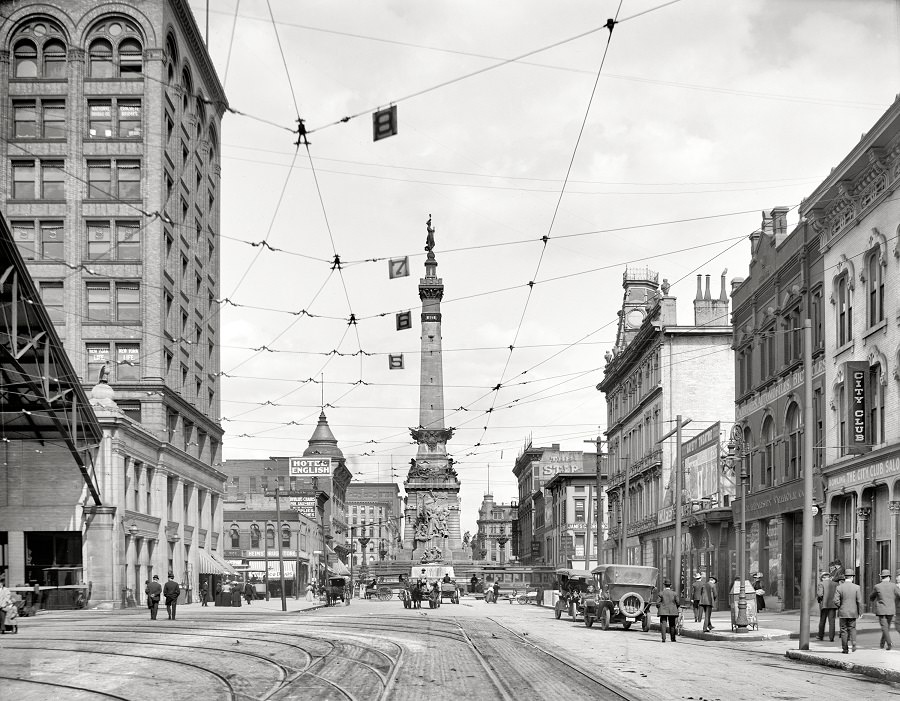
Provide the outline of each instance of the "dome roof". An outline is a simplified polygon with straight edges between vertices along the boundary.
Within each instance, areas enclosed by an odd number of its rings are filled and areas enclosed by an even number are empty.
[[[343,459],[344,455],[337,445],[337,441],[332,432],[328,424],[324,411],[320,414],[317,426],[309,441],[309,446],[304,450],[303,457],[319,455]]]

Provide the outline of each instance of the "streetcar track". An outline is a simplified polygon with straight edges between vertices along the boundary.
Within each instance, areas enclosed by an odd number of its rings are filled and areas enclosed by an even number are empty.
[[[232,684],[223,675],[190,662],[156,658],[156,662],[162,661],[177,666],[189,667],[216,678],[226,687],[231,699],[248,698],[254,698],[244,693],[237,694]],[[74,649],[68,649],[61,647],[47,648],[47,650],[59,650],[80,653],[88,657],[99,655],[146,660],[147,658],[141,657],[133,653],[97,651]],[[19,649],[34,650],[33,646],[23,647],[16,643],[12,645],[5,645],[4,649]],[[18,679],[39,684],[48,684],[56,686],[61,686],[57,683],[32,680],[15,677]],[[69,688],[95,693],[92,688],[69,686]],[[99,692],[105,694],[108,692]]]
[[[97,695],[120,701],[132,701],[132,699],[107,692],[54,682],[33,680],[27,678],[13,677],[0,673],[0,678],[9,681],[44,686],[48,686],[73,691],[86,692]]]

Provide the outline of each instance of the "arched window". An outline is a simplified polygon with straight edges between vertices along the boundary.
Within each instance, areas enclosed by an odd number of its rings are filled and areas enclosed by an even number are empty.
[[[14,50],[14,77],[19,78],[33,78],[38,76],[37,51],[36,45],[32,41],[23,40],[16,44]]]
[[[282,547],[290,547],[290,536],[291,534],[289,526],[283,524],[281,532]]]
[[[66,48],[63,42],[57,39],[52,39],[45,42],[43,49],[43,77],[48,78],[66,78]]]
[[[867,425],[868,434],[867,439],[870,444],[876,445],[885,441],[885,395],[884,388],[881,382],[881,364],[877,363],[870,366],[867,381],[868,386],[866,398],[868,403],[868,409],[869,413]]]
[[[877,248],[868,255],[866,262],[867,308],[867,320],[869,328],[884,321],[884,294],[885,290],[882,266],[880,262],[880,249]]]
[[[802,468],[802,435],[803,435],[800,409],[796,403],[791,403],[786,414],[786,426],[787,440],[785,444],[785,478],[789,480],[799,478]]]
[[[239,530],[237,526],[232,526],[230,530],[231,548],[236,549],[240,549],[240,535]]]
[[[138,76],[142,74],[142,47],[140,43],[137,39],[128,37],[122,40],[118,46],[119,64],[119,73],[121,77]]]
[[[747,479],[748,481],[747,488],[749,494],[759,488],[760,479],[758,474],[755,474],[753,468],[753,458],[752,433],[749,427],[745,427],[743,433],[743,455],[738,457],[745,461],[743,467],[747,472]],[[742,465],[741,463],[737,463],[735,469],[735,486],[739,492],[741,486],[740,482]]]
[[[266,547],[270,549],[275,549],[275,528],[269,524],[266,528]]]
[[[836,286],[836,299],[835,297],[837,317],[836,321],[837,341],[838,347],[844,346],[852,340],[852,327],[853,323],[852,314],[852,299],[848,276],[849,275],[845,274],[838,279]]]
[[[775,431],[774,421],[771,416],[767,416],[763,424],[761,437],[762,443],[761,487],[768,487],[773,486],[774,482]]]
[[[255,549],[260,547],[260,530],[258,524],[251,524],[250,529],[250,544],[251,548]]]
[[[194,103],[191,99],[193,92],[193,84],[190,72],[186,66],[182,72],[181,82],[182,96],[182,110],[186,115],[190,110],[190,106]]]
[[[97,39],[90,44],[89,51],[89,76],[93,78],[110,78],[114,77],[114,70],[112,46],[110,42],[104,39]]]

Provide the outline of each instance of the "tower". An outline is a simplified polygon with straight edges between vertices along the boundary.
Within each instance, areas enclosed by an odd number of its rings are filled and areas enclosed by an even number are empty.
[[[404,486],[406,491],[404,543],[411,551],[411,557],[421,562],[438,562],[451,560],[453,551],[461,552],[459,509],[459,496],[460,484],[451,459],[447,453],[446,445],[454,430],[444,426],[443,372],[442,363],[440,302],[444,292],[443,280],[436,275],[437,262],[434,253],[434,233],[430,217],[427,224],[425,275],[419,282],[419,295],[421,302],[421,356],[419,426],[410,429],[412,437],[418,444],[416,456],[412,461]]]

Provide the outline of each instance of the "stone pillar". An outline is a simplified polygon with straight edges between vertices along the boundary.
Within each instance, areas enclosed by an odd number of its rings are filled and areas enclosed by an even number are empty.
[[[894,564],[892,568],[892,575],[897,573],[900,563],[900,558],[898,554],[900,547],[900,501],[893,500],[889,502],[889,508],[891,516],[892,532],[891,557]]]
[[[106,609],[118,608],[121,604],[121,593],[123,570],[124,540],[117,537],[115,525],[116,506],[83,506],[83,560],[84,582],[89,586],[90,596],[86,603],[87,607]]]
[[[823,552],[823,559],[826,569],[835,558],[835,551],[836,531],[839,524],[839,513],[824,513]]]
[[[858,524],[856,536],[856,552],[855,561],[852,566],[858,570],[856,583],[865,589],[868,584],[864,567],[866,554],[865,533],[865,526],[871,511],[870,507],[857,507],[856,511]]]

